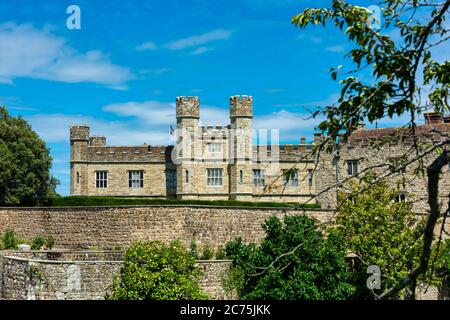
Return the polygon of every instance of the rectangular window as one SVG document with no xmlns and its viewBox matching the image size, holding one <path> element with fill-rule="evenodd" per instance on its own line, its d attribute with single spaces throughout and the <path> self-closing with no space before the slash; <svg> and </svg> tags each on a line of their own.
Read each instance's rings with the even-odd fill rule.
<svg viewBox="0 0 450 320">
<path fill-rule="evenodd" d="M 263 170 L 262 170 L 257 169 L 253 170 L 253 185 L 257 187 L 264 187 L 265 185 L 265 171 Z"/>
<path fill-rule="evenodd" d="M 291 186 L 298 186 L 298 171 L 296 170 L 283 170 L 283 181 L 284 185 Z"/>
<path fill-rule="evenodd" d="M 170 170 L 172 171 L 166 171 L 166 188 L 169 189 L 176 189 L 176 171 Z"/>
<path fill-rule="evenodd" d="M 347 161 L 347 169 L 348 175 L 357 175 L 358 173 L 358 161 L 354 160 L 350 161 Z"/>
<path fill-rule="evenodd" d="M 222 186 L 223 180 L 222 182 L 222 177 L 223 169 L 207 169 L 207 185 L 210 186 Z"/>
<path fill-rule="evenodd" d="M 310 189 L 312 188 L 313 184 L 313 170 L 311 169 L 306 170 L 308 171 L 308 185 Z"/>
<path fill-rule="evenodd" d="M 220 152 L 222 151 L 222 147 L 221 143 L 209 143 L 208 146 L 208 151 L 213 153 L 216 152 Z"/>
<path fill-rule="evenodd" d="M 108 178 L 108 172 L 106 171 L 96 171 L 96 188 L 107 188 Z"/>
<path fill-rule="evenodd" d="M 132 188 L 143 188 L 144 184 L 143 176 L 144 172 L 142 171 L 129 171 L 129 187 Z"/>
</svg>

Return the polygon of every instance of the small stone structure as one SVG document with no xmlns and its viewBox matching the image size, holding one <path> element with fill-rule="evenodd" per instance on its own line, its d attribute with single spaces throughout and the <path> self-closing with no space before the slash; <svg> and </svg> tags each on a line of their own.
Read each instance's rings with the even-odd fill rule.
<svg viewBox="0 0 450 320">
<path fill-rule="evenodd" d="M 123 264 L 123 252 L 115 251 L 34 251 L 25 253 L 16 251 L 6 251 L 0 254 L 0 299 L 11 300 L 102 300 L 110 293 L 113 277 L 119 275 Z M 232 261 L 224 260 L 205 260 L 196 262 L 203 275 L 199 284 L 212 299 L 218 300 L 227 298 L 222 285 L 222 277 L 227 271 Z"/>
</svg>

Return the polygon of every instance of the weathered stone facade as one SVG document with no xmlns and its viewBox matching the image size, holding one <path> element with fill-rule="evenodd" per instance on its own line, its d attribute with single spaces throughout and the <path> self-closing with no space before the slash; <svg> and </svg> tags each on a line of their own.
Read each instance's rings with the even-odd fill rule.
<svg viewBox="0 0 450 320">
<path fill-rule="evenodd" d="M 417 157 L 413 142 L 411 128 L 397 128 L 369 129 L 360 128 L 349 137 L 347 143 L 341 145 L 332 153 L 324 153 L 320 156 L 316 174 L 318 201 L 324 208 L 337 208 L 337 192 L 351 193 L 350 182 L 357 180 L 350 177 L 355 176 L 354 168 L 355 162 L 357 167 L 357 174 L 363 175 L 369 171 L 376 173 L 377 177 L 385 176 L 387 181 L 391 187 L 399 191 L 408 201 L 412 201 L 414 211 L 419 214 L 425 214 L 429 211 L 426 168 L 437 158 L 437 150 L 426 154 L 423 158 L 424 176 L 418 172 L 420 162 L 416 161 L 409 164 L 408 162 Z M 422 152 L 446 140 L 450 134 L 450 123 L 443 122 L 443 117 L 441 122 L 428 123 L 416 127 L 417 143 Z M 449 166 L 445 166 L 442 170 L 439 185 L 440 196 L 443 209 L 447 208 L 448 198 L 450 191 L 450 175 Z M 336 183 L 345 181 L 350 179 L 337 188 Z"/>
<path fill-rule="evenodd" d="M 180 97 L 176 98 L 177 136 L 176 146 L 152 146 L 146 145 L 129 147 L 117 146 L 106 146 L 106 137 L 90 136 L 90 127 L 79 124 L 70 128 L 71 146 L 71 195 L 166 197 L 176 197 L 180 199 L 228 199 L 258 201 L 277 201 L 303 203 L 307 200 L 312 203 L 311 198 L 316 188 L 313 174 L 314 162 L 308 155 L 311 148 L 303 138 L 299 145 L 288 145 L 252 146 L 252 114 L 253 100 L 251 96 L 232 96 L 230 100 L 230 124 L 226 126 L 200 126 L 200 101 L 198 97 Z M 279 177 L 288 170 L 292 170 L 292 177 L 286 180 Z M 256 183 L 254 170 L 260 170 L 261 180 Z M 134 174 L 138 177 L 139 181 L 131 182 Z"/>
<path fill-rule="evenodd" d="M 18 208 L 0 208 L 0 235 L 9 229 L 15 230 L 20 236 L 29 239 L 39 236 L 53 235 L 57 248 L 74 249 L 84 249 L 94 247 L 105 249 L 113 249 L 117 244 L 124 248 L 137 241 L 148 240 L 172 241 L 179 238 L 187 247 L 194 238 L 201 247 L 207 245 L 216 248 L 237 237 L 241 237 L 246 242 L 257 242 L 265 235 L 261 226 L 266 219 L 274 215 L 281 217 L 286 215 L 306 214 L 319 220 L 324 221 L 332 217 L 333 212 L 329 210 L 291 210 L 287 208 L 253 208 L 231 207 L 185 206 L 128 206 L 126 207 L 110 207 Z"/>
<path fill-rule="evenodd" d="M 8 251 L 0 252 L 0 299 L 11 300 L 103 300 L 111 291 L 112 282 L 114 277 L 119 275 L 123 265 L 123 252 L 113 251 L 40 251 L 26 252 Z M 231 261 L 225 260 L 208 260 L 206 261 L 199 261 L 195 264 L 202 272 L 202 277 L 199 282 L 200 287 L 213 299 L 219 300 L 228 298 L 222 286 L 222 278 L 229 269 Z"/>
</svg>

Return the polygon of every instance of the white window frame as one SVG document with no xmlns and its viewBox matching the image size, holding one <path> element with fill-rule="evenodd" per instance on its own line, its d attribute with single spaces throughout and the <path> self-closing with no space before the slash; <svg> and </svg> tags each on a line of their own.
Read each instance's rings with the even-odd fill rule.
<svg viewBox="0 0 450 320">
<path fill-rule="evenodd" d="M 350 176 L 354 176 L 358 174 L 359 172 L 359 164 L 358 160 L 348 160 L 347 163 L 347 174 Z"/>
<path fill-rule="evenodd" d="M 261 169 L 253 169 L 252 174 L 253 174 L 252 178 L 253 182 L 253 186 L 258 187 L 265 187 L 265 170 Z"/>
<path fill-rule="evenodd" d="M 104 170 L 98 170 L 100 171 L 95 171 L 96 184 L 96 188 L 101 189 L 106 189 L 108 186 L 108 171 Z"/>
<path fill-rule="evenodd" d="M 298 181 L 299 183 L 298 174 L 298 170 L 292 170 L 288 169 L 290 170 L 283 170 L 283 182 L 285 186 L 296 187 L 298 187 Z M 288 171 L 290 173 L 289 175 L 289 179 L 286 178 L 288 178 L 287 175 Z"/>
<path fill-rule="evenodd" d="M 223 169 L 221 168 L 209 168 L 207 169 L 206 170 L 206 174 L 207 186 L 210 187 L 219 187 L 223 186 Z"/>
<path fill-rule="evenodd" d="M 128 180 L 129 188 L 134 188 L 132 189 L 139 188 L 143 188 L 144 186 L 144 171 L 142 170 L 132 170 L 128 172 Z"/>
</svg>

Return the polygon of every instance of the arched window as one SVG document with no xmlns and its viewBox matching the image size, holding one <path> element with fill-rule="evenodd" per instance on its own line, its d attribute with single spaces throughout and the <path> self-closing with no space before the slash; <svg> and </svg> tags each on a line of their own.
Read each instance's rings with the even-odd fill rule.
<svg viewBox="0 0 450 320">
<path fill-rule="evenodd" d="M 76 179 L 77 185 L 80 181 L 80 175 L 78 171 L 76 174 Z"/>
<path fill-rule="evenodd" d="M 241 183 L 243 183 L 243 172 L 244 171 L 240 170 L 240 174 L 239 181 Z"/>
<path fill-rule="evenodd" d="M 189 183 L 189 172 L 187 169 L 185 172 L 185 182 L 188 183 Z"/>
</svg>

